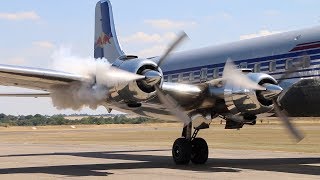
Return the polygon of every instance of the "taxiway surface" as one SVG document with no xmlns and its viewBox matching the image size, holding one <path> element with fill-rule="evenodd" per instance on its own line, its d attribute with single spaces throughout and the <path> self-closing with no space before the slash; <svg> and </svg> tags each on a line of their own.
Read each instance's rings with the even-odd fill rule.
<svg viewBox="0 0 320 180">
<path fill-rule="evenodd" d="M 129 146 L 103 145 L 68 145 L 38 144 L 0 143 L 0 179 L 107 179 L 170 179 L 319 179 L 320 175 L 320 154 L 277 152 L 245 150 L 236 150 L 210 149 L 209 159 L 207 165 L 199 165 L 177 166 L 172 162 L 170 147 L 160 147 Z"/>
</svg>

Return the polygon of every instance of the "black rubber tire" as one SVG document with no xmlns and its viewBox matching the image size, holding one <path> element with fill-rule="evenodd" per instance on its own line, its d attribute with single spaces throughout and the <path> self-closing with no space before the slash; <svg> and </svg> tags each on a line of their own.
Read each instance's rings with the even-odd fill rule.
<svg viewBox="0 0 320 180">
<path fill-rule="evenodd" d="M 172 149 L 172 156 L 175 163 L 175 164 L 180 165 L 185 165 L 189 163 L 191 158 L 191 145 L 190 141 L 184 138 L 178 138 L 174 143 Z"/>
<path fill-rule="evenodd" d="M 192 163 L 197 164 L 205 164 L 207 162 L 208 158 L 209 150 L 208 151 L 208 146 L 205 140 L 201 138 L 194 138 L 191 143 L 192 147 L 191 158 Z"/>
</svg>

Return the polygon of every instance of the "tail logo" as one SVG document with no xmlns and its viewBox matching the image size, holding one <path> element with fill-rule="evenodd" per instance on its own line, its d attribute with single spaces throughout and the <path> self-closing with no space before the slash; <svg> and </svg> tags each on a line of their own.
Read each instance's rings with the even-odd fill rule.
<svg viewBox="0 0 320 180">
<path fill-rule="evenodd" d="M 110 39 L 113 37 L 110 35 L 108 35 L 104 33 L 102 33 L 97 40 L 95 44 L 96 44 L 96 47 L 101 47 L 101 49 L 104 45 L 108 44 L 111 44 Z"/>
</svg>

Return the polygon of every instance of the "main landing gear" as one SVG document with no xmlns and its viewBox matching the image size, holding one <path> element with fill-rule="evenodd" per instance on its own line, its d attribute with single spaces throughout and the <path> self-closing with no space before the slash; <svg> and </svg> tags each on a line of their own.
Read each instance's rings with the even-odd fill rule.
<svg viewBox="0 0 320 180">
<path fill-rule="evenodd" d="M 174 162 L 179 165 L 184 165 L 189 163 L 190 161 L 195 164 L 205 164 L 208 159 L 208 146 L 205 140 L 201 138 L 196 137 L 200 129 L 204 129 L 200 127 L 196 128 L 192 135 L 191 136 L 192 130 L 192 123 L 189 123 L 188 125 L 183 128 L 182 137 L 177 139 L 176 140 L 173 145 L 172 150 L 172 154 Z"/>
</svg>

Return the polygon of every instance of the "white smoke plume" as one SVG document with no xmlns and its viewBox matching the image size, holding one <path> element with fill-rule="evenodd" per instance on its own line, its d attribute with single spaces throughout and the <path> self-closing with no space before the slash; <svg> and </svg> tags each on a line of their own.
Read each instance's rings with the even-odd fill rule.
<svg viewBox="0 0 320 180">
<path fill-rule="evenodd" d="M 85 58 L 73 55 L 71 52 L 71 48 L 65 48 L 63 47 L 53 53 L 52 58 L 52 65 L 51 65 L 54 70 L 66 72 L 83 76 L 84 77 L 89 77 L 89 82 L 73 82 L 67 85 L 62 85 L 54 87 L 51 91 L 51 96 L 53 104 L 57 109 L 67 109 L 80 110 L 85 107 L 88 107 L 92 109 L 97 109 L 97 107 L 101 105 L 108 100 L 109 88 L 121 83 L 127 83 L 127 82 L 142 78 L 141 76 L 128 72 L 112 67 L 110 63 L 105 59 L 101 59 L 97 60 L 91 57 L 87 57 Z"/>
</svg>

